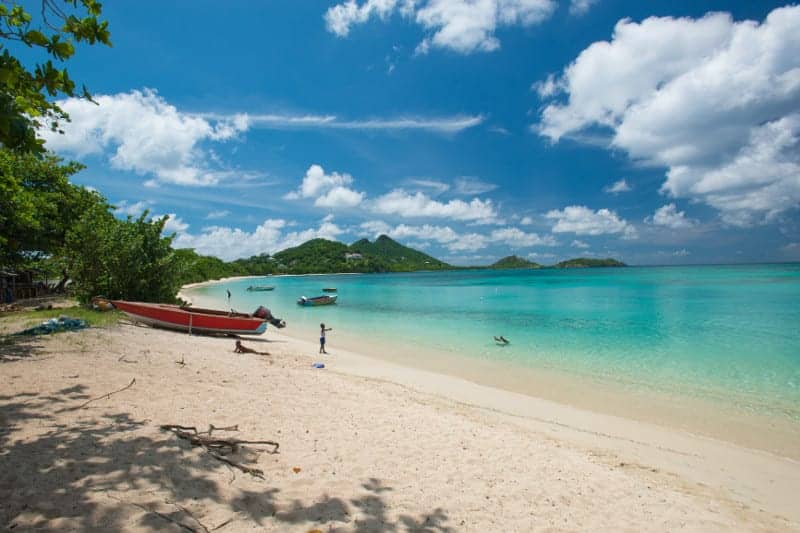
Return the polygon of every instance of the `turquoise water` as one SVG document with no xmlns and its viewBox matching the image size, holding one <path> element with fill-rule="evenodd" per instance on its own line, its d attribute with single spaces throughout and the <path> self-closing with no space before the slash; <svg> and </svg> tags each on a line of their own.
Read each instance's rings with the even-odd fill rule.
<svg viewBox="0 0 800 533">
<path fill-rule="evenodd" d="M 522 271 L 464 271 L 403 274 L 278 277 L 239 280 L 193 289 L 189 294 L 214 299 L 224 308 L 226 288 L 232 292 L 232 307 L 250 312 L 262 303 L 288 322 L 287 334 L 300 333 L 314 339 L 321 321 L 334 328 L 328 342 L 335 345 L 337 332 L 346 332 L 405 350 L 407 362 L 429 356 L 430 351 L 534 368 L 546 368 L 627 386 L 706 397 L 800 420 L 800 264 L 770 265 L 658 267 Z M 328 286 L 338 287 L 339 300 L 335 306 L 308 308 L 296 306 L 298 296 L 317 296 Z M 246 287 L 253 284 L 276 285 L 274 292 L 247 292 Z M 501 334 L 512 341 L 508 347 L 496 346 L 491 337 Z"/>
</svg>

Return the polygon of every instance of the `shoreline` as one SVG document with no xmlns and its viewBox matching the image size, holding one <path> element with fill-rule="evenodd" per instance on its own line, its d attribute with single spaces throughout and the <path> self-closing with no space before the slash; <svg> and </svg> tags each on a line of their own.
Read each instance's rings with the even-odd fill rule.
<svg viewBox="0 0 800 533">
<path fill-rule="evenodd" d="M 370 336 L 337 329 L 334 339 L 329 339 L 336 351 L 363 354 L 377 364 L 387 363 L 414 370 L 429 372 L 448 378 L 462 379 L 500 392 L 518 394 L 605 416 L 615 416 L 638 422 L 654 424 L 669 430 L 693 433 L 704 437 L 800 461 L 800 427 L 795 418 L 782 411 L 755 411 L 741 406 L 730 397 L 714 395 L 715 389 L 700 391 L 652 387 L 621 378 L 613 379 L 607 376 L 585 375 L 558 368 L 526 366 L 507 361 L 496 361 L 449 353 L 426 346 L 399 344 L 387 344 Z M 316 330 L 296 326 L 289 330 L 268 329 L 266 336 L 277 334 L 301 343 L 316 336 Z M 217 299 L 212 296 L 200 295 L 197 304 L 201 307 L 215 307 Z"/>
<path fill-rule="evenodd" d="M 164 502 L 178 502 L 204 523 L 214 527 L 234 517 L 227 529 L 285 531 L 355 529 L 377 516 L 381 520 L 368 530 L 401 529 L 402 517 L 414 517 L 415 523 L 478 531 L 547 529 L 780 530 L 800 526 L 795 494 L 800 478 L 799 462 L 670 428 L 589 411 L 485 386 L 456 377 L 410 368 L 340 349 L 330 356 L 318 356 L 316 343 L 297 340 L 271 329 L 266 337 L 242 339 L 245 345 L 273 355 L 232 354 L 232 340 L 120 324 L 110 329 L 93 329 L 35 339 L 36 353 L 0 364 L 0 376 L 9 383 L 7 396 L 0 398 L 0 421 L 11 433 L 0 432 L 7 453 L 0 455 L 0 497 L 5 498 L 0 523 L 30 528 L 139 530 L 153 515 L 126 501 L 169 514 Z M 237 456 L 264 471 L 266 482 L 233 472 L 198 449 L 181 445 L 158 426 L 171 423 L 204 428 L 237 425 L 240 439 L 274 438 L 281 443 L 279 455 Z M 103 396 L 132 382 L 130 390 Z M 78 407 L 91 398 L 101 398 L 82 410 Z M 313 361 L 325 362 L 324 370 L 310 367 Z M 55 465 L 43 473 L 38 464 Z"/>
</svg>

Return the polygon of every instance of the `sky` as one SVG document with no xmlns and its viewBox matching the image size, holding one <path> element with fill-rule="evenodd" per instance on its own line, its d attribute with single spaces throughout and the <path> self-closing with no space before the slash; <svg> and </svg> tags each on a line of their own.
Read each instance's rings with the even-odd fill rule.
<svg viewBox="0 0 800 533">
<path fill-rule="evenodd" d="M 67 64 L 72 77 L 88 86 L 98 105 L 80 100 L 59 101 L 72 118 L 63 135 L 44 132 L 48 149 L 87 166 L 73 181 L 99 190 L 116 207 L 117 216 L 170 215 L 166 230 L 176 234 L 174 244 L 228 260 L 277 251 L 319 236 L 348 243 L 384 234 L 454 265 L 480 265 L 513 254 L 547 265 L 571 257 L 613 257 L 631 264 L 738 263 L 800 260 L 800 6 L 773 2 L 702 2 L 582 0 L 281 0 L 264 2 L 198 0 L 191 2 L 108 2 L 103 5 L 114 47 L 81 46 Z"/>
</svg>

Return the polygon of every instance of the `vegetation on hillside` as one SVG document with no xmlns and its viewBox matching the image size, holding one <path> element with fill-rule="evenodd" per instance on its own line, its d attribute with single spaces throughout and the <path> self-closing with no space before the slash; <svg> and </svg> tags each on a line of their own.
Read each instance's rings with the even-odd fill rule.
<svg viewBox="0 0 800 533">
<path fill-rule="evenodd" d="M 625 263 L 611 258 L 600 259 L 584 258 L 576 258 L 557 263 L 554 267 L 557 268 L 583 268 L 606 267 L 622 267 L 627 266 Z"/>
<path fill-rule="evenodd" d="M 492 264 L 487 268 L 496 269 L 533 269 L 544 268 L 539 264 L 514 255 L 511 255 L 503 258 Z"/>
</svg>

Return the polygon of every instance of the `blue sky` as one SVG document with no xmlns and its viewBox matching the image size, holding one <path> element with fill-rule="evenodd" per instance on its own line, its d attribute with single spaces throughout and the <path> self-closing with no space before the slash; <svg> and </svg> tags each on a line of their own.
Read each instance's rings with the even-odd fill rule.
<svg viewBox="0 0 800 533">
<path fill-rule="evenodd" d="M 574 256 L 612 256 L 633 264 L 660 264 L 800 260 L 800 7 L 768 2 L 629 2 L 602 0 L 429 0 L 287 1 L 268 2 L 106 3 L 103 10 L 112 30 L 113 48 L 81 47 L 68 65 L 73 78 L 87 83 L 100 105 L 63 101 L 73 120 L 64 136 L 47 136 L 50 149 L 89 166 L 74 181 L 98 189 L 125 214 L 170 214 L 177 244 L 226 259 L 273 252 L 318 236 L 349 242 L 383 233 L 453 264 L 485 264 L 512 253 L 546 264 Z"/>
</svg>

